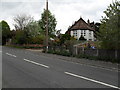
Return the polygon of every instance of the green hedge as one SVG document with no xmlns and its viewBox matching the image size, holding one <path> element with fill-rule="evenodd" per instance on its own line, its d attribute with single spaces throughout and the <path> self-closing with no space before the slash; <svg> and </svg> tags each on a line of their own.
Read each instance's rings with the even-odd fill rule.
<svg viewBox="0 0 120 90">
<path fill-rule="evenodd" d="M 58 54 L 57 55 L 69 56 L 70 58 L 71 54 L 70 52 L 69 54 L 69 52 L 65 50 L 61 51 L 56 51 L 50 50 L 46 53 Z"/>
<path fill-rule="evenodd" d="M 104 57 L 92 56 L 87 55 L 83 54 L 75 56 L 75 57 L 79 58 L 83 58 L 91 60 L 96 60 L 109 62 L 116 63 L 120 63 L 120 60 L 118 59 L 113 59 L 109 57 Z"/>
</svg>

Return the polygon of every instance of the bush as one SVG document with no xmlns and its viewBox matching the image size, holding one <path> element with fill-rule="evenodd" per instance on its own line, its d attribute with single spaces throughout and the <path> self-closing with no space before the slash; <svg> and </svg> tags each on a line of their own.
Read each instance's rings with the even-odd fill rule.
<svg viewBox="0 0 120 90">
<path fill-rule="evenodd" d="M 116 63 L 120 63 L 120 60 L 118 59 L 114 59 L 107 57 L 100 57 L 94 56 L 90 56 L 83 54 L 75 56 L 75 57 L 79 58 L 83 58 L 93 60 L 97 60 L 109 62 Z"/>
<path fill-rule="evenodd" d="M 44 38 L 44 35 L 39 35 L 35 37 L 32 37 L 30 43 L 33 44 L 43 44 L 45 36 Z"/>
<path fill-rule="evenodd" d="M 46 53 L 50 53 L 60 55 L 67 56 L 71 56 L 71 53 L 65 50 L 63 51 L 58 51 L 50 50 Z"/>
</svg>

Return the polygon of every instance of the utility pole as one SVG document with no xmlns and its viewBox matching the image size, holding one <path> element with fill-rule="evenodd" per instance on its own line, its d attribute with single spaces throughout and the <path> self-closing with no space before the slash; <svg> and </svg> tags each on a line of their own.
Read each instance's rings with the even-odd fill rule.
<svg viewBox="0 0 120 90">
<path fill-rule="evenodd" d="M 48 51 L 48 0 L 46 0 L 46 54 Z"/>
</svg>

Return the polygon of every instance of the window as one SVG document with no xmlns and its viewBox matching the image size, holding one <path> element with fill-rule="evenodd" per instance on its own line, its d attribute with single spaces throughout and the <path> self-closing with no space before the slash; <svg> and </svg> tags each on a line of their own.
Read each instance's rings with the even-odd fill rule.
<svg viewBox="0 0 120 90">
<path fill-rule="evenodd" d="M 84 29 L 84 36 L 86 36 L 86 31 Z"/>
<path fill-rule="evenodd" d="M 89 37 L 91 37 L 92 31 L 89 31 Z"/>
<path fill-rule="evenodd" d="M 82 36 L 86 36 L 86 30 L 81 30 L 81 34 Z"/>
<path fill-rule="evenodd" d="M 89 35 L 91 35 L 91 31 L 89 31 Z"/>
<path fill-rule="evenodd" d="M 83 30 L 81 30 L 81 35 L 83 35 Z"/>
<path fill-rule="evenodd" d="M 77 31 L 73 31 L 73 34 L 76 38 L 77 34 Z"/>
</svg>

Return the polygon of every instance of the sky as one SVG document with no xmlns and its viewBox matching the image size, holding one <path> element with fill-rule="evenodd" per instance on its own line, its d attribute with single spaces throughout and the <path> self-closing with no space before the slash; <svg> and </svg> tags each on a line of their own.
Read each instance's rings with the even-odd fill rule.
<svg viewBox="0 0 120 90">
<path fill-rule="evenodd" d="M 101 19 L 103 18 L 100 16 L 105 16 L 105 14 L 103 13 L 107 8 L 114 0 L 48 0 L 49 4 L 49 9 L 51 12 L 55 17 L 57 21 L 57 24 L 56 29 L 59 30 L 61 29 L 62 30 L 61 33 L 65 33 L 67 30 L 69 26 L 70 26 L 81 17 L 82 17 L 86 22 L 89 18 L 90 22 L 100 22 L 100 18 Z M 14 29 L 13 23 L 14 24 L 13 18 L 18 15 L 24 14 L 33 16 L 35 20 L 40 20 L 41 18 L 41 12 L 42 14 L 46 4 L 46 0 L 0 0 L 0 21 L 4 20 L 7 21 L 10 26 L 11 29 Z"/>
</svg>

